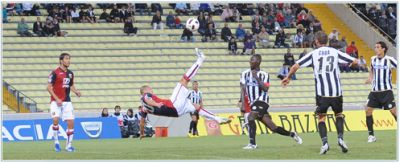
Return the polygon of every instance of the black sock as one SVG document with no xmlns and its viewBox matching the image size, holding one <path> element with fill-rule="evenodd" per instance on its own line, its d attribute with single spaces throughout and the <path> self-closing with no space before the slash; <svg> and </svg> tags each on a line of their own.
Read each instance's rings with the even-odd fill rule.
<svg viewBox="0 0 400 163">
<path fill-rule="evenodd" d="M 373 122 L 373 116 L 372 115 L 370 116 L 366 116 L 366 121 L 369 135 L 374 135 Z"/>
<path fill-rule="evenodd" d="M 195 133 L 192 131 L 194 127 L 194 121 L 191 121 L 190 124 L 189 133 Z"/>
<path fill-rule="evenodd" d="M 257 127 L 256 129 L 256 124 L 254 120 L 250 120 L 248 124 L 249 124 L 249 132 L 250 144 L 256 145 L 256 138 L 255 140 L 256 135 L 256 131 Z"/>
<path fill-rule="evenodd" d="M 198 135 L 197 126 L 198 122 L 194 122 L 193 129 L 193 133 L 194 135 Z"/>
<path fill-rule="evenodd" d="M 327 142 L 327 130 L 325 122 L 319 122 L 318 125 L 319 132 L 321 139 L 323 143 L 324 146 Z"/>
<path fill-rule="evenodd" d="M 343 139 L 343 135 L 344 131 L 343 127 L 344 121 L 343 117 L 337 117 L 336 120 L 336 126 L 338 137 L 338 138 Z"/>
<path fill-rule="evenodd" d="M 292 133 L 288 131 L 281 127 L 278 127 L 273 131 L 281 135 L 287 136 L 291 136 L 292 138 L 294 135 L 294 134 L 293 132 L 293 136 L 292 135 Z"/>
</svg>

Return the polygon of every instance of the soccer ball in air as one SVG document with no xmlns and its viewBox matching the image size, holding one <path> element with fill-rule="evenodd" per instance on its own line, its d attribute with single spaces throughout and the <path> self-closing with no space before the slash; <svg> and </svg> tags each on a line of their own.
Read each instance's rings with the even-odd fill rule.
<svg viewBox="0 0 400 163">
<path fill-rule="evenodd" d="M 195 18 L 189 18 L 186 22 L 186 28 L 192 31 L 194 31 L 198 30 L 199 26 L 200 25 L 198 20 Z"/>
</svg>

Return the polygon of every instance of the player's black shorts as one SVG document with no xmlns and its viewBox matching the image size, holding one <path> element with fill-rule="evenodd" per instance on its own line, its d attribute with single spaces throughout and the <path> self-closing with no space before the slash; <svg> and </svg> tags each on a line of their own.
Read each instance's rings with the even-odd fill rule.
<svg viewBox="0 0 400 163">
<path fill-rule="evenodd" d="M 258 115 L 259 117 L 263 117 L 266 113 L 268 115 L 269 113 L 268 112 L 269 104 L 264 101 L 260 101 L 258 100 L 254 102 L 250 107 L 251 111 L 254 111 L 259 113 Z"/>
<path fill-rule="evenodd" d="M 327 97 L 317 96 L 316 100 L 317 106 L 315 113 L 318 114 L 322 114 L 327 113 L 328 108 L 331 107 L 332 107 L 332 109 L 335 114 L 340 113 L 343 111 L 343 98 L 342 96 L 336 97 Z"/>
<path fill-rule="evenodd" d="M 196 116 L 198 120 L 199 118 L 199 114 L 197 110 L 192 113 L 191 111 L 190 114 L 192 116 Z"/>
<path fill-rule="evenodd" d="M 394 96 L 392 90 L 386 90 L 388 91 L 376 92 L 370 92 L 369 96 L 368 97 L 367 106 L 373 108 L 384 108 L 382 109 L 387 110 L 391 109 L 396 106 L 394 99 Z"/>
</svg>

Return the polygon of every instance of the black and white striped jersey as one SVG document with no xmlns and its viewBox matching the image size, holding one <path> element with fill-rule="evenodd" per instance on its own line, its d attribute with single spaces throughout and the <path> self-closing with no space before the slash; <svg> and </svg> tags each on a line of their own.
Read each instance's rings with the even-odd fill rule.
<svg viewBox="0 0 400 163">
<path fill-rule="evenodd" d="M 296 62 L 302 67 L 306 67 L 312 64 L 313 68 L 316 87 L 316 93 L 318 96 L 329 97 L 335 97 L 342 96 L 342 92 L 340 80 L 340 76 L 339 63 L 351 63 L 356 59 L 349 55 L 333 48 L 327 47 L 321 47 L 310 52 Z"/>
<path fill-rule="evenodd" d="M 253 78 L 251 71 L 251 69 L 250 69 L 243 71 L 241 75 L 240 83 L 245 86 L 246 90 L 246 93 L 249 99 L 250 104 L 257 100 L 264 101 L 267 103 L 269 103 L 269 99 L 268 92 L 263 91 L 259 86 L 259 84 L 256 79 Z M 269 85 L 270 80 L 269 78 L 269 74 L 263 71 L 259 71 L 258 70 L 257 75 L 261 80 L 264 83 L 262 84 L 267 84 Z"/>
<path fill-rule="evenodd" d="M 193 104 L 200 104 L 200 103 L 202 100 L 202 93 L 201 91 L 197 91 L 197 92 L 194 90 L 192 90 L 189 94 L 188 98 L 190 99 Z"/>
<path fill-rule="evenodd" d="M 380 91 L 391 90 L 392 88 L 392 70 L 393 68 L 397 68 L 397 60 L 390 56 L 385 55 L 384 57 L 380 58 L 376 56 L 371 57 L 371 70 L 373 71 L 372 90 L 373 91 Z"/>
</svg>

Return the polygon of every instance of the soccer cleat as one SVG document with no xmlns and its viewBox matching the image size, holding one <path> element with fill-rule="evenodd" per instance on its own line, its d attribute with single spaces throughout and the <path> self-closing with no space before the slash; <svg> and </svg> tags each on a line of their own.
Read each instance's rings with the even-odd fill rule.
<svg viewBox="0 0 400 163">
<path fill-rule="evenodd" d="M 226 124 L 231 122 L 231 119 L 222 117 L 217 117 L 217 120 L 219 124 Z"/>
<path fill-rule="evenodd" d="M 376 142 L 376 137 L 372 135 L 369 135 L 368 137 L 368 141 L 367 142 L 369 143 Z"/>
<path fill-rule="evenodd" d="M 56 152 L 60 152 L 61 150 L 60 144 L 56 143 L 54 147 L 54 148 Z"/>
<path fill-rule="evenodd" d="M 338 144 L 341 148 L 343 153 L 347 153 L 348 152 L 348 148 L 346 144 L 343 140 L 344 139 L 339 139 L 338 142 Z"/>
<path fill-rule="evenodd" d="M 302 144 L 303 142 L 302 138 L 298 136 L 299 135 L 295 132 L 293 132 L 294 134 L 293 138 L 298 144 Z"/>
<path fill-rule="evenodd" d="M 195 48 L 195 52 L 198 58 L 202 59 L 204 61 L 206 57 L 202 51 L 197 48 Z"/>
<path fill-rule="evenodd" d="M 256 149 L 257 147 L 256 143 L 255 145 L 251 144 L 246 145 L 248 146 L 243 147 L 243 149 Z"/>
<path fill-rule="evenodd" d="M 325 153 L 329 150 L 329 146 L 327 142 L 325 145 L 321 146 L 320 153 L 320 155 L 325 154 L 327 154 Z"/>
<path fill-rule="evenodd" d="M 74 152 L 75 151 L 74 147 L 70 146 L 72 147 L 68 147 L 66 148 L 67 152 Z"/>
</svg>

